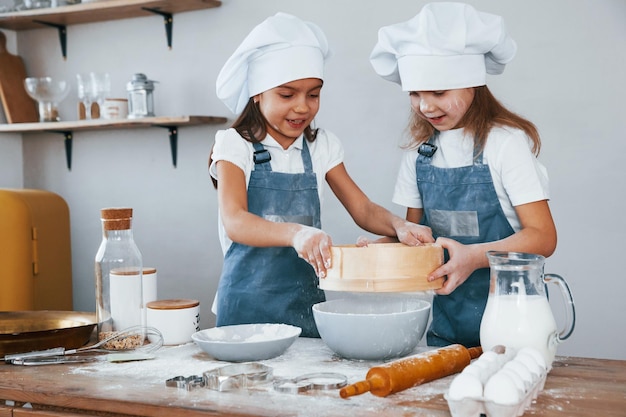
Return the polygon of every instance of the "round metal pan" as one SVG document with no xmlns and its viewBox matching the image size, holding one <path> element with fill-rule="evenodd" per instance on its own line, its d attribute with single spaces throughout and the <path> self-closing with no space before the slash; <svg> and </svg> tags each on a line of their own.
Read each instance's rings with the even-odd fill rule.
<svg viewBox="0 0 626 417">
<path fill-rule="evenodd" d="M 67 311 L 51 311 L 43 310 L 36 311 L 0 312 L 0 357 L 8 354 L 47 349 L 57 347 L 63 347 L 67 349 L 74 349 L 84 345 L 88 342 L 97 323 L 95 313 Z"/>
</svg>

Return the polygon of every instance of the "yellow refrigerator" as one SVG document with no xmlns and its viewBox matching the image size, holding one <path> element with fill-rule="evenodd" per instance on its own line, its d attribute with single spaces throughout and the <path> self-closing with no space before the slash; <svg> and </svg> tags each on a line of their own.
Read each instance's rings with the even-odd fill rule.
<svg viewBox="0 0 626 417">
<path fill-rule="evenodd" d="M 68 311 L 72 310 L 72 275 L 69 206 L 62 197 L 49 191 L 29 189 L 0 189 L 0 311 L 49 310 L 57 310 Z"/>
</svg>

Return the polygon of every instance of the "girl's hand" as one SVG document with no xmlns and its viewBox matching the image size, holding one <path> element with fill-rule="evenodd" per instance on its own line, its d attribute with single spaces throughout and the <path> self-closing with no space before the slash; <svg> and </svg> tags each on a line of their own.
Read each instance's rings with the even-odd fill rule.
<svg viewBox="0 0 626 417">
<path fill-rule="evenodd" d="M 331 267 L 331 259 L 330 246 L 332 246 L 332 241 L 329 235 L 317 228 L 306 226 L 302 226 L 295 234 L 293 238 L 292 245 L 297 252 L 299 257 L 305 260 L 312 265 L 315 270 L 317 276 L 324 279 L 326 275 L 326 269 Z"/>
<path fill-rule="evenodd" d="M 382 237 L 372 240 L 365 236 L 359 236 L 356 241 L 356 246 L 359 247 L 366 247 L 370 245 L 368 244 L 385 243 L 396 243 L 398 242 L 397 238 L 393 237 Z"/>
<path fill-rule="evenodd" d="M 394 228 L 396 232 L 397 239 L 401 242 L 410 246 L 418 246 L 427 243 L 434 243 L 435 241 L 432 235 L 432 231 L 430 227 L 403 220 L 400 222 L 394 223 Z"/>
<path fill-rule="evenodd" d="M 400 242 L 410 246 L 419 246 L 425 243 L 434 243 L 435 241 L 432 235 L 432 231 L 430 227 L 399 219 L 399 221 L 392 223 L 398 237 L 388 237 L 384 236 L 373 240 L 371 240 L 364 236 L 359 236 L 356 243 L 356 246 L 361 247 L 365 247 L 372 243 L 389 243 Z"/>
<path fill-rule="evenodd" d="M 476 259 L 476 255 L 471 246 L 462 244 L 452 239 L 441 237 L 434 242 L 448 250 L 449 260 L 443 265 L 431 273 L 427 279 L 432 281 L 442 277 L 446 278 L 443 287 L 435 291 L 436 294 L 443 295 L 447 295 L 451 293 L 459 286 L 480 266 L 480 262 Z"/>
</svg>

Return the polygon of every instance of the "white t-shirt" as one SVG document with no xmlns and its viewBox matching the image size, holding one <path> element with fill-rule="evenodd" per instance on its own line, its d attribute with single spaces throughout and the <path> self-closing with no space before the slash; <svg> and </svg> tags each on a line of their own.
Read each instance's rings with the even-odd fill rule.
<svg viewBox="0 0 626 417">
<path fill-rule="evenodd" d="M 249 182 L 251 173 L 255 165 L 253 160 L 254 148 L 252 143 L 242 138 L 235 129 L 231 128 L 226 130 L 221 130 L 216 133 L 215 143 L 213 151 L 213 161 L 209 169 L 210 175 L 218 181 L 216 163 L 221 160 L 229 161 L 242 169 L 246 177 L 246 186 Z M 344 148 L 335 134 L 319 128 L 315 141 L 307 143 L 311 157 L 313 169 L 317 176 L 317 182 L 320 205 L 322 205 L 325 176 L 328 171 L 343 162 L 344 156 Z M 301 153 L 304 137 L 300 136 L 288 149 L 284 149 L 275 139 L 268 135 L 261 143 L 269 151 L 271 158 L 270 164 L 273 171 L 287 173 L 304 173 Z M 220 241 L 224 255 L 232 243 L 226 234 L 220 216 L 218 225 Z"/>
<path fill-rule="evenodd" d="M 483 163 L 488 165 L 499 201 L 508 220 L 515 232 L 522 228 L 513 207 L 524 204 L 549 199 L 548 175 L 545 168 L 531 152 L 532 143 L 525 133 L 519 129 L 499 127 L 491 130 L 483 152 Z M 444 168 L 453 168 L 473 165 L 473 137 L 465 136 L 463 128 L 440 132 L 435 144 L 438 148 L 431 160 L 433 166 Z M 422 201 L 417 185 L 416 170 L 417 149 L 405 152 L 402 159 L 392 201 L 397 204 L 412 208 L 423 208 Z"/>
</svg>

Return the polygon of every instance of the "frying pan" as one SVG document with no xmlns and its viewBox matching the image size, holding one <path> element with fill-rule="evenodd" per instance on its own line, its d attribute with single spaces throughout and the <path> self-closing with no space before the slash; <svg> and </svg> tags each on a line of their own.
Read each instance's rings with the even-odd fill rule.
<svg viewBox="0 0 626 417">
<path fill-rule="evenodd" d="M 0 312 L 0 357 L 7 354 L 60 347 L 71 349 L 80 347 L 88 342 L 97 323 L 95 313 L 68 311 L 53 311 L 43 310 L 41 311 L 30 311 Z"/>
</svg>

